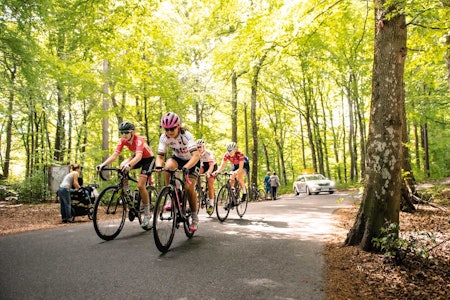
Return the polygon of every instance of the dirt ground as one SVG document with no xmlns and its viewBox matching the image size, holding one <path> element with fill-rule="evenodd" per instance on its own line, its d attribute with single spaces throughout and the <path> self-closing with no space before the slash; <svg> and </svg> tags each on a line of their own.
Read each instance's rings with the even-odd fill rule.
<svg viewBox="0 0 450 300">
<path fill-rule="evenodd" d="M 450 299 L 450 209 L 442 210 L 428 206 L 420 206 L 418 210 L 412 214 L 401 213 L 400 219 L 401 231 L 406 233 L 424 231 L 433 233 L 436 240 L 435 245 L 441 243 L 429 251 L 431 258 L 409 261 L 404 265 L 398 267 L 380 254 L 367 253 L 356 247 L 341 247 L 345 239 L 345 234 L 331 236 L 323 251 L 326 261 L 327 287 L 328 299 L 363 299 L 367 300 L 374 299 Z M 26 231 L 46 229 L 64 226 L 75 226 L 81 223 L 89 222 L 88 216 L 76 217 L 74 223 L 64 225 L 61 221 L 59 211 L 59 204 L 55 203 L 28 205 L 10 205 L 6 203 L 0 203 L 0 235 L 13 234 Z M 338 227 L 346 232 L 350 229 L 354 222 L 358 207 L 356 205 L 351 209 L 341 209 L 335 212 L 334 217 L 338 222 Z M 434 247 L 429 244 L 427 249 Z"/>
</svg>

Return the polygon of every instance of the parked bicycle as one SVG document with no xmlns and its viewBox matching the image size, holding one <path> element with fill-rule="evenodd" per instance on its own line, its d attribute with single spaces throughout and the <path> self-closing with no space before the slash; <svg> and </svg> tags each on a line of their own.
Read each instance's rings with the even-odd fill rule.
<svg viewBox="0 0 450 300">
<path fill-rule="evenodd" d="M 263 192 L 261 192 L 262 190 L 257 187 L 255 183 L 252 183 L 249 193 L 249 196 L 250 200 L 255 201 L 261 201 L 265 200 L 265 196 Z"/>
<path fill-rule="evenodd" d="M 197 213 L 199 213 L 201 207 L 206 209 L 206 213 L 210 216 L 214 213 L 214 204 L 209 203 L 208 193 L 209 191 L 207 181 L 206 179 L 203 185 L 203 181 L 202 178 L 207 176 L 204 174 L 200 174 L 199 177 L 196 187 L 198 206 Z"/>
<path fill-rule="evenodd" d="M 159 251 L 165 253 L 169 250 L 175 234 L 175 230 L 182 224 L 185 233 L 188 238 L 192 237 L 194 233 L 190 231 L 190 227 L 192 220 L 191 211 L 184 187 L 186 182 L 186 176 L 184 173 L 181 180 L 176 173 L 182 173 L 182 170 L 176 170 L 162 169 L 162 171 L 168 172 L 170 175 L 169 184 L 163 187 L 160 192 L 155 206 L 153 218 L 153 232 L 155 244 Z"/>
<path fill-rule="evenodd" d="M 119 183 L 105 188 L 100 194 L 94 205 L 93 218 L 94 229 L 99 237 L 105 240 L 111 240 L 118 236 L 124 226 L 127 212 L 129 221 L 132 222 L 137 217 L 140 224 L 142 224 L 144 213 L 141 207 L 141 197 L 137 189 L 132 193 L 129 188 L 129 181 L 137 182 L 135 178 L 130 177 L 129 172 L 125 173 L 118 168 L 104 168 L 99 172 L 100 176 L 103 180 L 108 180 L 104 175 L 103 171 L 114 171 L 118 173 Z M 157 198 L 157 193 L 154 186 L 148 184 L 146 188 L 149 195 L 151 214 Z M 150 230 L 150 228 L 144 230 Z"/>
<path fill-rule="evenodd" d="M 234 173 L 222 173 L 218 175 L 228 176 L 228 180 L 220 189 L 217 195 L 216 200 L 215 206 L 216 212 L 218 219 L 222 222 L 226 220 L 228 216 L 230 211 L 236 207 L 236 211 L 238 215 L 242 218 L 245 213 L 247 209 L 248 201 L 241 201 L 241 190 L 236 180 L 235 184 L 232 188 L 230 181 L 230 176 Z"/>
</svg>

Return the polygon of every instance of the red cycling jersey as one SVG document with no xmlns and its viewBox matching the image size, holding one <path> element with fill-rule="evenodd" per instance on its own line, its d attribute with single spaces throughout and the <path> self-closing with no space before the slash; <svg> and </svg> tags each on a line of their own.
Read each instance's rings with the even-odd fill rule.
<svg viewBox="0 0 450 300">
<path fill-rule="evenodd" d="M 128 149 L 134 153 L 142 153 L 142 158 L 148 158 L 153 157 L 153 153 L 151 148 L 150 147 L 146 142 L 144 138 L 137 135 L 134 135 L 133 139 L 132 140 L 130 144 L 126 139 L 122 138 L 120 140 L 116 147 L 115 152 L 116 152 L 120 153 L 125 145 Z"/>
<path fill-rule="evenodd" d="M 234 165 L 239 164 L 239 163 L 244 161 L 244 159 L 245 155 L 241 152 L 240 151 L 236 151 L 235 150 L 234 155 L 230 155 L 230 153 L 226 153 L 223 158 L 224 161 L 229 161 Z"/>
</svg>

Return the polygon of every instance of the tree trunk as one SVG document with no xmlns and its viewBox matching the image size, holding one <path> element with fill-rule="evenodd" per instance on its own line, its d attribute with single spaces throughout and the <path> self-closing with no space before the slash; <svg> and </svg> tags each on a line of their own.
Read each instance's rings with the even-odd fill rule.
<svg viewBox="0 0 450 300">
<path fill-rule="evenodd" d="M 250 181 L 256 184 L 258 177 L 258 133 L 257 114 L 256 110 L 257 96 L 259 73 L 262 67 L 262 65 L 265 60 L 267 56 L 266 52 L 260 59 L 258 63 L 255 67 L 251 80 L 251 128 L 253 145 L 252 146 L 252 158 L 251 177 Z"/>
<path fill-rule="evenodd" d="M 362 202 L 354 224 L 345 241 L 345 245 L 358 245 L 364 250 L 369 251 L 374 249 L 372 239 L 379 236 L 380 232 L 386 221 L 390 223 L 399 223 L 399 216 L 401 192 L 403 158 L 402 139 L 402 132 L 404 124 L 404 85 L 403 81 L 404 65 L 406 54 L 406 42 L 407 34 L 405 20 L 405 16 L 398 12 L 403 12 L 401 4 L 395 3 L 390 6 L 385 5 L 386 0 L 374 0 L 376 27 L 373 72 L 371 108 L 367 153 L 365 184 Z"/>
<path fill-rule="evenodd" d="M 428 132 L 427 125 L 426 123 L 421 126 L 421 142 L 423 150 L 424 155 L 423 159 L 424 163 L 424 172 L 427 178 L 430 178 L 431 174 L 430 173 L 430 165 L 429 156 L 428 137 Z"/>
<path fill-rule="evenodd" d="M 235 71 L 233 69 L 231 80 L 232 91 L 231 92 L 231 100 L 232 110 L 231 115 L 232 135 L 231 139 L 233 142 L 237 142 L 237 91 L 237 81 L 238 77 Z"/>
<path fill-rule="evenodd" d="M 103 161 L 110 156 L 109 155 L 109 120 L 108 116 L 109 106 L 109 86 L 107 81 L 103 85 L 103 93 L 102 108 L 104 115 L 102 119 L 102 143 Z M 103 62 L 103 71 L 105 74 L 109 72 L 109 63 L 106 59 Z"/>
</svg>

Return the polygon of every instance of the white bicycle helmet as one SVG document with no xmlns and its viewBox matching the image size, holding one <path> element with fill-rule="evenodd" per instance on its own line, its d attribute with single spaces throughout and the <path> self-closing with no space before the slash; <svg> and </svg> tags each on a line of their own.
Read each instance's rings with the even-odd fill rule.
<svg viewBox="0 0 450 300">
<path fill-rule="evenodd" d="M 231 142 L 229 143 L 228 143 L 226 147 L 228 151 L 232 151 L 236 149 L 237 148 L 237 144 L 235 142 Z"/>
</svg>

